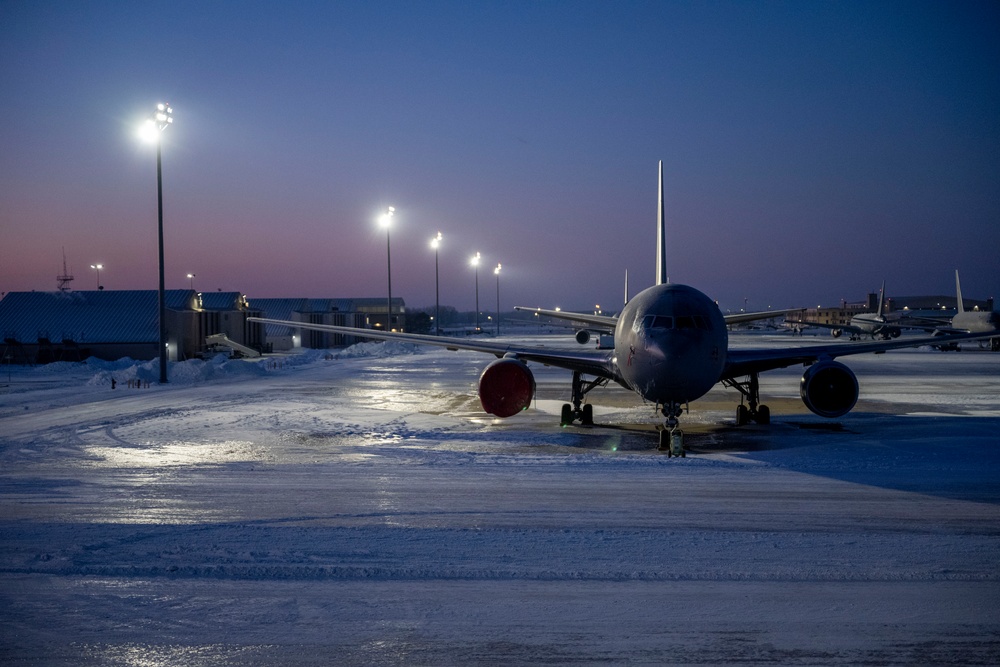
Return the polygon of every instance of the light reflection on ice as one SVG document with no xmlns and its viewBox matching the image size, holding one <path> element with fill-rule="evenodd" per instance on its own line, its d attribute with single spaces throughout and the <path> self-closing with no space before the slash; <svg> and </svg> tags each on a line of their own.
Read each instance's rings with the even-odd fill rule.
<svg viewBox="0 0 1000 667">
<path fill-rule="evenodd" d="M 148 467 L 210 465 L 273 460 L 273 456 L 267 449 L 249 441 L 232 440 L 214 443 L 176 442 L 135 447 L 129 446 L 89 446 L 85 448 L 88 453 L 101 459 L 104 464 L 114 467 Z"/>
</svg>

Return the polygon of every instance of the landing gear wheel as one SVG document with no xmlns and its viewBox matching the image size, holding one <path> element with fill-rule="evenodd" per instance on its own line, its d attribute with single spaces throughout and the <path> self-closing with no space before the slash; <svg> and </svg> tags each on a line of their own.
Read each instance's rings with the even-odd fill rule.
<svg viewBox="0 0 1000 667">
<path fill-rule="evenodd" d="M 737 407 L 736 416 L 736 426 L 744 426 L 750 422 L 750 414 L 749 410 L 746 406 L 741 404 Z"/>
<path fill-rule="evenodd" d="M 659 450 L 667 452 L 668 457 L 686 457 L 686 453 L 683 443 L 683 431 L 679 428 L 675 427 L 669 430 L 665 429 L 659 431 Z"/>
<path fill-rule="evenodd" d="M 587 404 L 582 407 L 582 412 L 581 423 L 587 426 L 591 426 L 594 424 L 593 417 L 593 407 L 591 404 Z"/>
<path fill-rule="evenodd" d="M 566 426 L 571 425 L 574 419 L 572 406 L 569 404 L 563 404 L 561 411 L 561 415 L 560 422 L 561 426 Z"/>
<path fill-rule="evenodd" d="M 770 424 L 770 412 L 769 407 L 765 405 L 762 405 L 758 407 L 757 413 L 755 417 L 756 422 L 761 425 L 766 425 Z"/>
</svg>

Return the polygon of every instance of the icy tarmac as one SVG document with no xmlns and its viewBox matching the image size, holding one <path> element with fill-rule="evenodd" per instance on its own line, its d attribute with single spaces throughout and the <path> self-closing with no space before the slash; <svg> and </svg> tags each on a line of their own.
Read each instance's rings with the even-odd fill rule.
<svg viewBox="0 0 1000 667">
<path fill-rule="evenodd" d="M 533 410 L 503 421 L 485 417 L 474 392 L 478 375 L 491 356 L 367 343 L 329 360 L 317 353 L 260 362 L 188 362 L 171 366 L 171 384 L 158 387 L 155 368 L 130 363 L 0 368 L 0 661 L 6 665 L 305 665 L 574 664 L 993 665 L 1000 662 L 1000 353 L 911 350 L 846 358 L 862 386 L 856 410 L 833 423 L 810 414 L 796 397 L 801 367 L 762 375 L 762 395 L 773 411 L 772 426 L 732 427 L 739 394 L 718 386 L 681 418 L 691 452 L 686 459 L 669 459 L 656 451 L 654 408 L 619 387 L 591 392 L 598 427 L 561 429 L 557 412 L 569 393 L 569 372 L 534 366 L 539 394 Z M 789 336 L 747 336 L 733 345 L 795 344 Z M 532 339 L 532 343 L 573 346 L 562 337 Z"/>
</svg>

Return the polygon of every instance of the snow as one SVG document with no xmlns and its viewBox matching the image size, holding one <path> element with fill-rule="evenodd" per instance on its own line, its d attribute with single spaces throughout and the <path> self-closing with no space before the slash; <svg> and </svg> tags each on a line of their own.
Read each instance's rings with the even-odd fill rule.
<svg viewBox="0 0 1000 667">
<path fill-rule="evenodd" d="M 533 409 L 505 421 L 483 415 L 474 392 L 479 374 L 491 356 L 368 342 L 333 354 L 324 351 L 246 361 L 218 358 L 170 365 L 170 384 L 160 386 L 156 362 L 89 362 L 0 369 L 0 663 L 16 665 L 639 664 L 996 664 L 1000 651 L 1000 355 L 972 350 L 956 353 L 910 350 L 842 359 L 858 374 L 862 395 L 853 413 L 833 422 L 813 416 L 797 399 L 799 368 L 763 375 L 762 394 L 772 409 L 772 426 L 732 427 L 738 393 L 718 387 L 681 417 L 691 452 L 686 459 L 668 459 L 656 451 L 654 408 L 618 387 L 594 391 L 596 428 L 560 428 L 554 416 L 568 394 L 569 372 L 534 365 L 539 394 Z M 733 345 L 789 344 L 790 336 L 734 338 Z"/>
</svg>

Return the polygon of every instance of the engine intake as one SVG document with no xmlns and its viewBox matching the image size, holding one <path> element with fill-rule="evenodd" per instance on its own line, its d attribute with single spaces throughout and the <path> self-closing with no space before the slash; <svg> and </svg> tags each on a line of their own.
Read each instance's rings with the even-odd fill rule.
<svg viewBox="0 0 1000 667">
<path fill-rule="evenodd" d="M 855 375 L 848 367 L 838 362 L 827 361 L 814 364 L 808 367 L 801 378 L 800 387 L 800 394 L 804 404 L 814 413 L 825 418 L 836 418 L 849 412 L 855 406 L 859 393 L 859 386 Z"/>
<path fill-rule="evenodd" d="M 533 400 L 536 385 L 532 373 L 525 363 L 516 358 L 507 357 L 494 361 L 485 368 L 480 377 L 478 391 L 483 409 L 488 413 L 503 418 L 509 417 L 528 408 Z"/>
<path fill-rule="evenodd" d="M 587 329 L 583 329 L 576 332 L 575 337 L 576 340 L 579 344 L 584 345 L 588 343 L 590 339 L 590 333 Z"/>
</svg>

